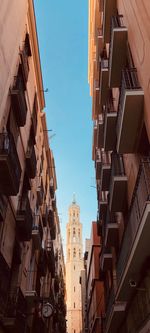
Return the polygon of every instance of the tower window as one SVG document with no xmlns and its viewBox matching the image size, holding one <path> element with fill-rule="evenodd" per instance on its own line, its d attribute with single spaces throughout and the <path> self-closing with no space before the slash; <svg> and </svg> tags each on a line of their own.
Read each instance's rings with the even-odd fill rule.
<svg viewBox="0 0 150 333">
<path fill-rule="evenodd" d="M 70 248 L 68 251 L 68 260 L 70 260 Z"/>
<path fill-rule="evenodd" d="M 73 236 L 75 236 L 76 232 L 75 233 L 75 228 L 73 228 Z"/>
<path fill-rule="evenodd" d="M 75 286 L 74 288 L 74 293 L 75 291 Z"/>
<path fill-rule="evenodd" d="M 73 256 L 75 259 L 76 255 L 76 249 L 74 247 L 73 252 Z"/>
<path fill-rule="evenodd" d="M 75 301 L 74 303 L 74 309 L 75 307 Z"/>
<path fill-rule="evenodd" d="M 81 258 L 81 251 L 79 249 L 79 258 Z"/>
<path fill-rule="evenodd" d="M 75 269 L 75 264 L 74 266 L 74 271 Z"/>
</svg>

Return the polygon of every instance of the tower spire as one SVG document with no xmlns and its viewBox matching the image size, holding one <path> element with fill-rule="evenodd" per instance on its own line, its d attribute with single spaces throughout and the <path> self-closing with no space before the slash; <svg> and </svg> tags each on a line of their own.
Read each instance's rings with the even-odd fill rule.
<svg viewBox="0 0 150 333">
<path fill-rule="evenodd" d="M 74 194 L 73 192 L 73 199 L 72 203 L 75 204 L 76 204 L 75 192 Z"/>
</svg>

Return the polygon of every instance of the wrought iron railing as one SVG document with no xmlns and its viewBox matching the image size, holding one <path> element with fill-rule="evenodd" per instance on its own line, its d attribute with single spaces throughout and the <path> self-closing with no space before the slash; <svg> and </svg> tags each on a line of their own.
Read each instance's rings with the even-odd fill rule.
<svg viewBox="0 0 150 333">
<path fill-rule="evenodd" d="M 118 283 L 120 282 L 122 275 L 124 271 L 135 240 L 138 231 L 142 218 L 146 204 L 146 202 L 150 200 L 150 160 L 149 158 L 142 161 L 139 170 L 135 187 L 133 194 L 128 217 L 128 222 L 125 231 L 124 230 L 124 235 L 120 252 L 117 265 L 117 275 Z"/>
<path fill-rule="evenodd" d="M 19 181 L 21 176 L 21 169 L 20 162 L 18 156 L 18 155 L 13 137 L 11 133 L 0 133 L 0 155 L 8 157 L 10 161 L 11 165 L 11 171 L 12 169 L 14 176 L 15 174 L 15 178 Z"/>
<path fill-rule="evenodd" d="M 123 70 L 122 71 L 122 77 L 121 88 L 120 93 L 118 110 L 117 117 L 117 122 L 116 129 L 117 133 L 119 133 L 121 125 L 122 116 L 124 108 L 124 104 L 125 94 L 127 90 L 141 90 L 141 87 L 138 80 L 137 69 L 135 68 L 127 68 Z"/>
</svg>

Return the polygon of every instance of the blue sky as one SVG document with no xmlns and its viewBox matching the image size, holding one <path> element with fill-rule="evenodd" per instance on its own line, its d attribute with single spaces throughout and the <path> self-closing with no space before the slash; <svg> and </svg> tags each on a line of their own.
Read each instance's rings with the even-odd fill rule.
<svg viewBox="0 0 150 333">
<path fill-rule="evenodd" d="M 83 239 L 90 237 L 91 221 L 96 219 L 97 206 L 94 176 L 94 164 L 92 160 L 92 131 L 91 108 L 91 98 L 89 95 L 89 89 L 87 76 L 88 66 L 88 0 L 78 0 L 74 1 L 66 0 L 53 1 L 34 0 L 42 68 L 44 89 L 48 88 L 48 92 L 45 94 L 47 122 L 48 129 L 53 131 L 49 132 L 50 140 L 50 146 L 53 151 L 55 160 L 57 181 L 58 188 L 56 194 L 58 211 L 61 224 L 62 235 L 65 243 L 65 227 L 68 220 L 68 208 L 72 201 L 74 191 L 75 193 L 77 202 L 80 206 L 80 217 L 83 224 Z"/>
</svg>

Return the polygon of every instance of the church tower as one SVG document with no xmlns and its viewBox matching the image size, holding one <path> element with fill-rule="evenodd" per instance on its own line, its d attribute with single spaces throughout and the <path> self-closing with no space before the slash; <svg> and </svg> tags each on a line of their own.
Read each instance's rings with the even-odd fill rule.
<svg viewBox="0 0 150 333">
<path fill-rule="evenodd" d="M 74 195 L 72 203 L 69 207 L 68 213 L 69 215 L 69 220 L 66 227 L 67 239 L 66 248 L 66 280 L 67 302 L 67 333 L 80 333 L 82 330 L 81 295 L 81 286 L 79 282 L 80 275 L 83 268 L 82 244 L 82 225 L 80 222 L 80 207 L 76 204 L 75 195 Z"/>
</svg>

